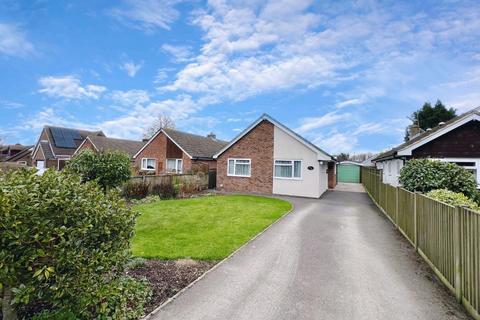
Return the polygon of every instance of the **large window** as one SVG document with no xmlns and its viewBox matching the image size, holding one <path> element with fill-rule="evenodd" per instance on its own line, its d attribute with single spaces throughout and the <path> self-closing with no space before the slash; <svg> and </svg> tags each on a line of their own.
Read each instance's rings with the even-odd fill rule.
<svg viewBox="0 0 480 320">
<path fill-rule="evenodd" d="M 141 170 L 155 170 L 156 168 L 156 159 L 152 158 L 142 158 L 141 165 Z"/>
<path fill-rule="evenodd" d="M 301 179 L 301 170 L 302 164 L 300 160 L 275 160 L 274 173 L 275 178 L 292 179 Z"/>
<path fill-rule="evenodd" d="M 183 160 L 181 159 L 167 159 L 167 172 L 172 173 L 182 173 L 183 169 Z"/>
<path fill-rule="evenodd" d="M 250 177 L 251 173 L 251 160 L 249 159 L 228 159 L 228 176 Z"/>
</svg>

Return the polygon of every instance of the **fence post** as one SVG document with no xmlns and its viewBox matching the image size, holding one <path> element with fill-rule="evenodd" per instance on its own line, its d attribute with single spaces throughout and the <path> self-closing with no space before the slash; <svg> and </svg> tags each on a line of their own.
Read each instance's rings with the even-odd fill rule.
<svg viewBox="0 0 480 320">
<path fill-rule="evenodd" d="M 399 222 L 398 224 L 398 219 L 399 203 L 399 187 L 395 187 L 396 200 L 395 209 L 395 224 L 398 228 Z"/>
<path fill-rule="evenodd" d="M 462 211 L 461 207 L 456 206 L 455 211 L 453 227 L 454 252 L 454 281 L 455 295 L 460 304 L 462 300 L 462 279 L 461 256 L 461 239 L 462 241 L 461 232 L 461 219 Z"/>
<path fill-rule="evenodd" d="M 417 209 L 417 193 L 418 192 L 414 191 L 414 240 L 415 250 L 418 251 L 418 219 L 417 214 L 418 216 Z"/>
</svg>

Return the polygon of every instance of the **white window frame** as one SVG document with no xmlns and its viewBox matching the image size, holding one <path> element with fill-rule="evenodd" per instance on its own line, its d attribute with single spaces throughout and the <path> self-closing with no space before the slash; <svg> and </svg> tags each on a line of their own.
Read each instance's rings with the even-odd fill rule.
<svg viewBox="0 0 480 320">
<path fill-rule="evenodd" d="M 141 161 L 141 170 L 144 171 L 156 171 L 157 167 L 157 159 L 155 158 L 142 158 Z M 148 168 L 148 160 L 154 160 L 155 164 L 153 169 Z M 144 165 L 144 160 L 146 165 L 145 167 Z"/>
<path fill-rule="evenodd" d="M 303 178 L 302 172 L 303 166 L 303 161 L 298 159 L 294 160 L 288 159 L 274 159 L 273 168 L 273 176 L 275 179 L 292 180 L 302 180 Z M 292 168 L 292 176 L 290 177 L 279 177 L 275 175 L 275 171 L 276 161 L 288 161 L 291 163 L 289 164 L 279 164 L 279 166 L 291 166 Z M 300 162 L 300 177 L 294 177 L 294 162 Z"/>
<path fill-rule="evenodd" d="M 170 173 L 174 173 L 181 174 L 183 173 L 183 159 L 179 158 L 167 158 L 166 161 L 166 172 Z M 175 171 L 168 171 L 168 160 L 175 160 Z M 177 169 L 179 168 L 179 163 L 181 163 L 181 170 Z"/>
<path fill-rule="evenodd" d="M 228 158 L 227 161 L 227 176 L 238 177 L 251 177 L 252 165 L 251 159 L 249 158 Z M 243 161 L 248 161 L 249 167 L 250 165 L 249 173 L 248 175 L 244 175 L 236 174 L 236 165 L 238 160 Z M 234 161 L 233 168 L 233 174 L 230 174 L 230 161 Z M 247 163 L 242 163 L 245 164 Z"/>
</svg>

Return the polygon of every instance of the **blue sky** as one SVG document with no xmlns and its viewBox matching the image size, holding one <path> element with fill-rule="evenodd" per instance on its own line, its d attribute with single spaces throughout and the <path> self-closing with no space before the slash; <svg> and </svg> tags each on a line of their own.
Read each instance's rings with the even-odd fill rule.
<svg viewBox="0 0 480 320">
<path fill-rule="evenodd" d="M 480 105 L 480 1 L 381 1 L 355 1 L 351 2 L 294 0 L 180 1 L 175 0 L 73 1 L 17 1 L 1 0 L 0 6 L 0 137 L 6 142 L 34 143 L 44 124 L 102 130 L 109 136 L 139 139 L 159 113 L 172 117 L 179 129 L 201 134 L 213 131 L 221 138 L 229 140 L 264 111 L 331 153 L 348 152 L 379 151 L 402 141 L 408 115 L 427 101 L 439 99 L 462 112 Z"/>
</svg>

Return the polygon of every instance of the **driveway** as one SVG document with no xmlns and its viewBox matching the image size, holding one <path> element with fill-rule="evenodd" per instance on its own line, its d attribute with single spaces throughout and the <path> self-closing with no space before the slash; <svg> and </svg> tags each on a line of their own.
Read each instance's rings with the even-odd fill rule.
<svg viewBox="0 0 480 320">
<path fill-rule="evenodd" d="M 295 210 L 198 282 L 154 315 L 152 319 L 207 319 L 232 320 L 331 319 L 469 319 L 461 308 L 407 243 L 372 203 L 359 185 L 341 185 L 334 191 L 329 191 L 320 199 L 285 198 L 295 204 Z"/>
</svg>

